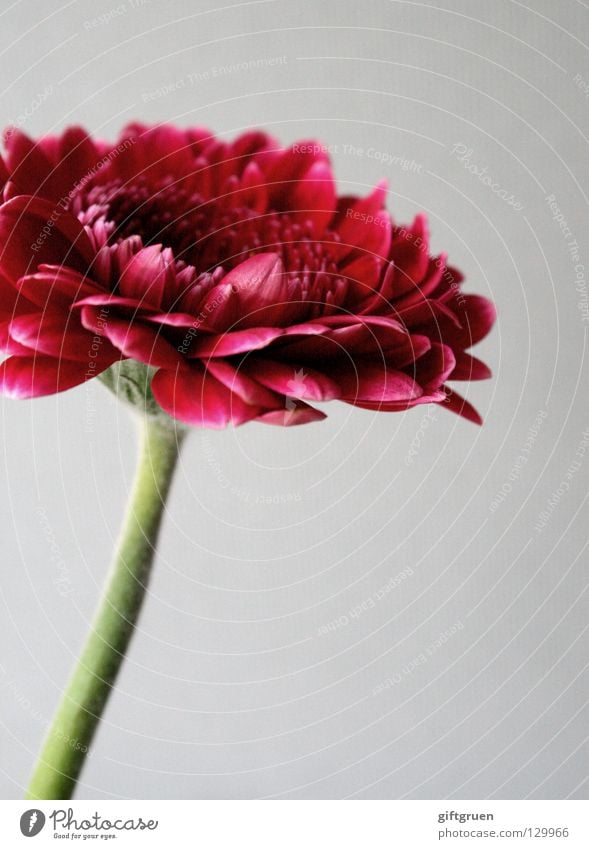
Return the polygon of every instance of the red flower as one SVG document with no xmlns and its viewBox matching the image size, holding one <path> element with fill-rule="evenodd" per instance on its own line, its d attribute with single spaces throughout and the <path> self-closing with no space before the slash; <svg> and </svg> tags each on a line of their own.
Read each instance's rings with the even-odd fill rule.
<svg viewBox="0 0 589 849">
<path fill-rule="evenodd" d="M 249 132 L 227 144 L 204 130 L 132 125 L 124 130 L 116 146 L 94 141 L 78 127 L 35 142 L 16 130 L 7 135 L 4 161 L 0 160 L 1 187 L 0 328 L 6 358 L 0 367 L 0 390 L 16 397 L 38 396 L 67 389 L 102 373 L 120 360 L 138 362 L 154 371 L 150 390 L 167 414 L 189 424 L 215 427 L 255 420 L 287 426 L 325 417 L 307 402 L 338 399 L 363 408 L 392 411 L 437 401 L 475 421 L 481 421 L 471 406 L 445 387 L 445 381 L 488 378 L 488 368 L 465 352 L 488 332 L 496 315 L 489 300 L 460 292 L 461 274 L 446 264 L 445 257 L 430 258 L 425 220 L 420 215 L 409 228 L 394 227 L 384 207 L 386 188 L 381 184 L 367 198 L 337 197 L 328 157 L 317 142 L 300 142 L 285 150 L 263 132 Z"/>
</svg>

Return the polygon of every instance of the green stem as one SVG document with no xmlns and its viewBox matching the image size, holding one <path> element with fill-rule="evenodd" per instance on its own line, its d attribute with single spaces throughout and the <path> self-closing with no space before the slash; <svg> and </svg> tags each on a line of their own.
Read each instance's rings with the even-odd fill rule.
<svg viewBox="0 0 589 849">
<path fill-rule="evenodd" d="M 73 792 L 94 735 L 128 648 L 144 599 L 154 556 L 158 533 L 184 432 L 146 418 L 143 422 L 141 451 L 132 494 L 128 506 L 121 535 L 103 597 L 94 619 L 91 630 L 77 665 L 67 686 L 47 736 L 29 787 L 27 799 L 70 799 Z"/>
</svg>

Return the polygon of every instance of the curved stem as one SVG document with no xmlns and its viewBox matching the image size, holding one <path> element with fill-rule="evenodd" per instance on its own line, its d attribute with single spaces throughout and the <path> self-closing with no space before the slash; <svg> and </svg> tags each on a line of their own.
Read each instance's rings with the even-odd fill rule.
<svg viewBox="0 0 589 849">
<path fill-rule="evenodd" d="M 67 686 L 50 728 L 32 778 L 27 795 L 31 799 L 70 799 L 90 745 L 122 664 L 140 612 L 145 595 L 164 509 L 184 432 L 163 426 L 153 419 L 144 419 L 140 455 L 135 480 L 122 531 L 104 593 L 78 663 Z"/>
</svg>

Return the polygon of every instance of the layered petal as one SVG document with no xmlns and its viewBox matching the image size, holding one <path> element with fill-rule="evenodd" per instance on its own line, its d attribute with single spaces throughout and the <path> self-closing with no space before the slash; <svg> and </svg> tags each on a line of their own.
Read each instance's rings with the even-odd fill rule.
<svg viewBox="0 0 589 849">
<path fill-rule="evenodd" d="M 85 274 L 91 265 L 95 252 L 91 242 L 84 228 L 75 217 L 44 199 L 20 196 L 0 205 L 0 275 L 8 282 L 16 283 L 21 277 L 35 272 L 38 267 L 45 264 L 64 266 Z"/>
<path fill-rule="evenodd" d="M 11 357 L 0 364 L 0 393 L 12 398 L 23 399 L 53 394 L 69 389 L 84 382 L 88 368 L 86 364 L 39 354 L 32 356 L 16 356 Z"/>
<path fill-rule="evenodd" d="M 187 424 L 199 427 L 224 428 L 229 424 L 240 425 L 255 418 L 264 409 L 246 403 L 237 393 L 233 392 L 212 374 L 200 363 L 194 362 L 187 368 L 179 368 L 175 370 L 159 370 L 152 380 L 152 390 L 155 398 L 164 411 L 173 417 Z"/>
</svg>

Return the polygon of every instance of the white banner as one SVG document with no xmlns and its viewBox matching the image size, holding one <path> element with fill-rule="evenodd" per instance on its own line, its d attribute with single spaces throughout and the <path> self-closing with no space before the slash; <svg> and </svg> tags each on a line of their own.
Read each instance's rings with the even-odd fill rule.
<svg viewBox="0 0 589 849">
<path fill-rule="evenodd" d="M 0 802 L 1 847 L 59 845 L 64 841 L 101 847 L 105 842 L 118 847 L 201 847 L 211 849 L 314 849 L 321 847 L 346 849 L 428 849 L 432 847 L 520 846 L 567 849 L 587 849 L 589 845 L 589 805 L 582 801 L 182 801 L 166 800 L 76 802 Z"/>
</svg>

